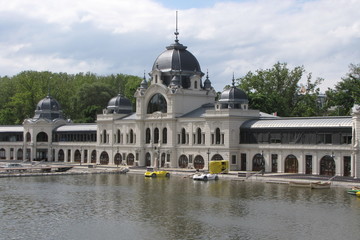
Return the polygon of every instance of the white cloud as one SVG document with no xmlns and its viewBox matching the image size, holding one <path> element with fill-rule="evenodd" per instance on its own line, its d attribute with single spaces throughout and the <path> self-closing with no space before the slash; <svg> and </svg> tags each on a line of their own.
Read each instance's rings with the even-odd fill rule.
<svg viewBox="0 0 360 240">
<path fill-rule="evenodd" d="M 204 71 L 209 68 L 210 78 L 218 91 L 225 85 L 230 83 L 234 71 L 236 78 L 260 68 L 269 68 L 278 61 L 287 62 L 289 67 L 304 66 L 307 71 L 313 73 L 313 77 L 325 77 L 323 89 L 330 87 L 347 73 L 349 63 L 359 63 L 360 55 L 360 20 L 358 16 L 360 1 L 354 0 L 321 0 L 299 1 L 268 0 L 223 2 L 219 0 L 216 4 L 201 8 L 191 8 L 191 1 L 186 2 L 190 7 L 185 9 L 183 0 L 179 17 L 180 41 L 197 57 Z M 175 10 L 166 8 L 158 2 L 149 0 L 105 0 L 100 2 L 96 0 L 66 0 L 60 1 L 22 0 L 0 1 L 0 31 L 2 35 L 0 42 L 0 75 L 13 74 L 27 69 L 72 72 L 89 71 L 101 74 L 112 73 L 121 73 L 142 75 L 143 70 L 149 71 L 155 59 L 174 39 L 175 17 Z"/>
</svg>

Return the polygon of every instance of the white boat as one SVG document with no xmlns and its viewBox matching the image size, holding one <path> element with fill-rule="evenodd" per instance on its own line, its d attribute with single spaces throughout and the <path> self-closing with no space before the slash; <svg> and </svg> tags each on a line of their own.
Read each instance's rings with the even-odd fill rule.
<svg viewBox="0 0 360 240">
<path fill-rule="evenodd" d="M 311 183 L 311 188 L 314 189 L 326 189 L 330 188 L 331 184 L 331 182 L 315 182 Z"/>
<path fill-rule="evenodd" d="M 205 181 L 212 180 L 218 180 L 218 176 L 217 174 L 205 173 L 197 173 L 193 175 L 193 180 Z"/>
</svg>

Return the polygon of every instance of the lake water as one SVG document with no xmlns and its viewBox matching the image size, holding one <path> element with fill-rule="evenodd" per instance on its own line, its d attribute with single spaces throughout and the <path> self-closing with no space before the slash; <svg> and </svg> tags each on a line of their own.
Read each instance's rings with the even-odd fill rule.
<svg viewBox="0 0 360 240">
<path fill-rule="evenodd" d="M 81 175 L 11 178 L 0 178 L 0 239 L 72 239 L 76 240 L 107 239 L 257 239 L 316 239 L 360 239 L 360 198 L 346 194 L 346 188 L 319 189 L 315 190 L 289 187 L 285 185 L 264 183 L 221 180 L 214 182 L 198 182 L 179 176 L 173 176 L 169 179 L 146 179 L 141 175 L 130 174 L 126 175 Z"/>
</svg>

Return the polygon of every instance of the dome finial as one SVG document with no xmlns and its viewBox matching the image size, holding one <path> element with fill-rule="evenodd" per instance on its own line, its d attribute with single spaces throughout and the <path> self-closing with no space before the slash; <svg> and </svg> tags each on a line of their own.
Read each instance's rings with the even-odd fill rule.
<svg viewBox="0 0 360 240">
<path fill-rule="evenodd" d="M 235 84 L 234 71 L 233 73 L 232 84 L 233 88 L 235 85 Z"/>
<path fill-rule="evenodd" d="M 140 89 L 147 89 L 148 85 L 146 79 L 145 69 L 144 72 L 143 80 L 140 85 Z"/>
<path fill-rule="evenodd" d="M 174 32 L 175 36 L 175 41 L 177 44 L 179 40 L 178 39 L 179 32 L 178 31 L 178 11 L 176 11 L 176 31 Z"/>
</svg>

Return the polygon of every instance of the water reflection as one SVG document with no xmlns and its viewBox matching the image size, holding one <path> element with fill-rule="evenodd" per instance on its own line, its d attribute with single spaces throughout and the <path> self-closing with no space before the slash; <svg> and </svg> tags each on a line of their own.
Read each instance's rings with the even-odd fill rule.
<svg viewBox="0 0 360 240">
<path fill-rule="evenodd" d="M 291 239 L 357 239 L 360 232 L 358 228 L 360 203 L 359 198 L 346 194 L 346 189 L 338 188 L 315 190 L 300 188 L 291 188 L 285 185 L 232 181 L 200 182 L 180 177 L 148 179 L 140 175 L 91 175 L 69 176 L 37 177 L 1 179 L 0 190 L 1 234 L 4 239 Z"/>
</svg>

